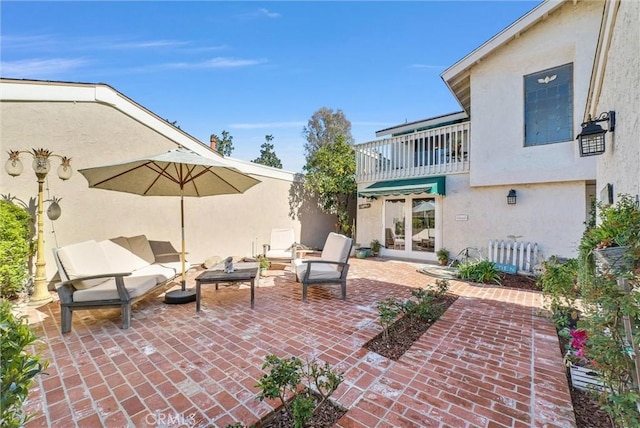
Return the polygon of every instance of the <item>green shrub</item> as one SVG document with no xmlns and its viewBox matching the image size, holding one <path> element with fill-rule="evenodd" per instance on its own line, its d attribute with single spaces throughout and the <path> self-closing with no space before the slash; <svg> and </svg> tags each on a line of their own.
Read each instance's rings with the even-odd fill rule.
<svg viewBox="0 0 640 428">
<path fill-rule="evenodd" d="M 390 298 L 385 300 L 384 300 L 377 303 L 377 308 L 379 312 L 379 316 L 381 325 L 383 329 L 383 338 L 386 340 L 388 337 L 388 330 L 391 325 L 402 311 L 407 309 L 404 305 L 395 298 Z"/>
<path fill-rule="evenodd" d="M 420 288 L 414 289 L 411 292 L 412 299 L 408 299 L 403 301 L 393 298 L 386 299 L 377 303 L 377 307 L 379 311 L 380 322 L 383 328 L 383 339 L 387 341 L 389 328 L 400 314 L 407 316 L 416 316 L 431 321 L 442 315 L 443 309 L 440 305 L 433 305 L 434 300 L 444 296 L 449 291 L 449 282 L 445 279 L 436 280 L 436 289 L 432 290 Z"/>
<path fill-rule="evenodd" d="M 640 415 L 637 404 L 640 400 L 639 385 L 634 384 L 634 364 L 631 351 L 638 349 L 640 317 L 640 278 L 637 270 L 640 257 L 640 209 L 631 195 L 618 195 L 618 203 L 609 206 L 598 203 L 599 222 L 590 221 L 579 246 L 578 273 L 578 281 L 583 312 L 580 321 L 580 328 L 585 329 L 589 339 L 586 345 L 588 358 L 604 383 L 604 388 L 599 395 L 599 400 L 617 427 L 640 427 Z M 593 255 L 594 249 L 610 246 L 628 246 L 627 255 L 633 263 L 630 271 L 617 273 L 610 271 L 600 272 L 596 270 Z M 628 280 L 625 290 L 617 282 L 619 276 Z M 635 323 L 636 329 L 630 328 Z"/>
<path fill-rule="evenodd" d="M 48 366 L 48 362 L 42 361 L 41 356 L 29 353 L 24 349 L 34 344 L 37 338 L 28 325 L 26 317 L 16 317 L 11 311 L 11 304 L 4 300 L 0 300 L 0 379 L 1 387 L 0 410 L 0 426 L 4 428 L 22 427 L 33 415 L 25 415 L 23 411 L 23 402 L 28 397 L 29 388 L 34 382 L 35 376 L 39 374 Z"/>
<path fill-rule="evenodd" d="M 256 385 L 261 391 L 257 398 L 262 401 L 266 398 L 280 400 L 285 410 L 293 420 L 295 428 L 302 428 L 313 416 L 318 408 L 324 404 L 343 381 L 343 375 L 333 370 L 329 364 L 320 365 L 315 360 L 305 364 L 298 358 L 294 356 L 289 358 L 280 358 L 274 355 L 266 355 L 262 369 L 270 368 L 269 373 L 264 375 Z M 312 395 L 313 390 L 320 398 L 316 401 Z M 293 395 L 293 400 L 289 401 L 286 398 Z M 306 389 L 300 388 L 304 381 Z"/>
<path fill-rule="evenodd" d="M 542 269 L 542 273 L 537 282 L 541 287 L 552 314 L 554 323 L 558 329 L 569 326 L 569 324 L 575 324 L 572 319 L 577 319 L 576 302 L 580 295 L 580 291 L 578 285 L 578 259 L 572 259 L 562 260 L 552 256 L 547 261 L 543 262 Z"/>
<path fill-rule="evenodd" d="M 492 282 L 497 284 L 501 284 L 501 272 L 496 268 L 492 262 L 485 260 L 475 263 L 463 263 L 458 268 L 458 274 L 462 280 L 463 279 L 479 283 L 487 283 Z"/>
<path fill-rule="evenodd" d="M 28 263 L 29 257 L 32 253 L 31 234 L 31 228 L 32 218 L 26 210 L 6 200 L 0 200 L 0 297 L 11 299 L 17 297 L 24 287 L 28 276 Z"/>
</svg>

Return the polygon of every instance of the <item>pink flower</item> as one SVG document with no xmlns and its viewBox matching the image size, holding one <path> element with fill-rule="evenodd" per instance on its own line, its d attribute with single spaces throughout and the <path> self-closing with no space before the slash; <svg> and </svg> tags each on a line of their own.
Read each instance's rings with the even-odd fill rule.
<svg viewBox="0 0 640 428">
<path fill-rule="evenodd" d="M 587 334 L 585 330 L 571 330 L 570 333 L 573 338 L 573 339 L 570 344 L 571 347 L 579 351 L 581 351 L 584 346 L 585 346 L 588 339 Z"/>
</svg>

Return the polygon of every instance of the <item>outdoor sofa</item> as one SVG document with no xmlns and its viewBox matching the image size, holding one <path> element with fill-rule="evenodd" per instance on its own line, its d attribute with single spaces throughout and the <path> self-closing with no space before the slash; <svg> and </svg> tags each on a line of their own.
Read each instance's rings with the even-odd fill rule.
<svg viewBox="0 0 640 428">
<path fill-rule="evenodd" d="M 159 287 L 164 285 L 181 273 L 180 255 L 168 241 L 150 241 L 143 235 L 129 237 L 120 237 L 102 241 L 90 240 L 54 249 L 54 255 L 61 281 L 55 285 L 60 299 L 61 313 L 61 329 L 64 334 L 71 331 L 73 310 L 111 307 L 120 307 L 122 312 L 122 328 L 127 329 L 130 325 L 132 305 Z"/>
</svg>

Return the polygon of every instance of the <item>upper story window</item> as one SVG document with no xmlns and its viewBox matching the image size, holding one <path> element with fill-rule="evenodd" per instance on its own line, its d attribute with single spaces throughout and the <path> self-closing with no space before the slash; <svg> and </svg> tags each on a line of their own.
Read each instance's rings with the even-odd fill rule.
<svg viewBox="0 0 640 428">
<path fill-rule="evenodd" d="M 573 140 L 573 64 L 569 64 L 561 66 L 524 76 L 525 104 L 524 108 L 525 136 L 525 146 L 534 146 L 569 141 Z"/>
</svg>

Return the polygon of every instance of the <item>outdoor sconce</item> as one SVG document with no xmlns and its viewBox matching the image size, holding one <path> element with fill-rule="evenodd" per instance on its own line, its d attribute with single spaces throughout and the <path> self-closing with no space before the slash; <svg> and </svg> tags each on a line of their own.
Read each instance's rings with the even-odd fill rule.
<svg viewBox="0 0 640 428">
<path fill-rule="evenodd" d="M 33 158 L 32 167 L 37 178 L 38 186 L 37 229 L 37 246 L 36 253 L 37 257 L 35 265 L 34 292 L 30 300 L 29 304 L 33 306 L 38 306 L 47 303 L 52 300 L 47 288 L 46 267 L 46 263 L 44 255 L 44 211 L 43 207 L 44 201 L 43 185 L 51 166 L 49 157 L 57 157 L 61 159 L 61 165 L 57 168 L 57 173 L 60 179 L 67 180 L 71 177 L 73 172 L 70 164 L 71 158 L 58 155 L 47 149 L 41 148 L 28 151 L 9 150 L 9 158 L 5 164 L 5 169 L 8 174 L 13 177 L 19 176 L 23 171 L 23 165 L 20 159 L 20 154 L 28 154 Z M 47 211 L 48 216 L 54 221 L 62 214 L 55 198 Z"/>
<path fill-rule="evenodd" d="M 607 131 L 602 128 L 597 122 L 608 122 L 608 131 L 614 132 L 615 128 L 615 111 L 608 111 L 600 114 L 597 118 L 592 119 L 590 115 L 588 121 L 581 124 L 582 128 L 582 132 L 576 137 L 579 140 L 580 156 L 583 157 L 601 154 L 605 152 L 605 134 Z"/>
<path fill-rule="evenodd" d="M 510 205 L 515 205 L 517 200 L 516 191 L 513 189 L 512 189 L 508 192 L 507 199 L 507 204 Z"/>
</svg>

